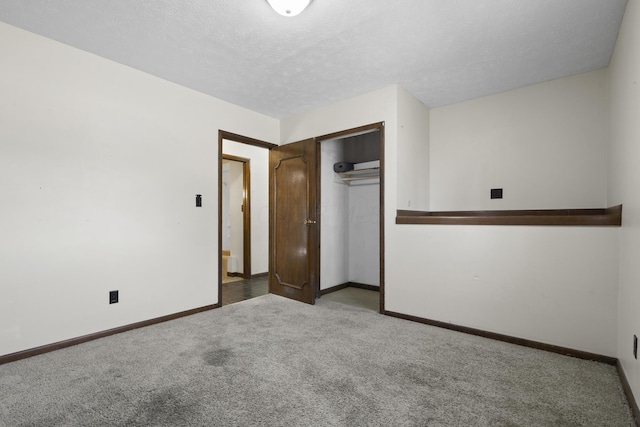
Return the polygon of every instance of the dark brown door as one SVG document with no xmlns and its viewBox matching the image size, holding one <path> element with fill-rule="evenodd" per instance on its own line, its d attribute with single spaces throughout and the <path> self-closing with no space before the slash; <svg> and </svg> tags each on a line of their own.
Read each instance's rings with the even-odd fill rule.
<svg viewBox="0 0 640 427">
<path fill-rule="evenodd" d="M 315 139 L 311 139 L 273 148 L 270 152 L 270 246 L 269 292 L 310 304 L 314 304 L 318 282 L 317 266 L 318 260 L 317 236 L 316 181 L 317 156 Z"/>
</svg>

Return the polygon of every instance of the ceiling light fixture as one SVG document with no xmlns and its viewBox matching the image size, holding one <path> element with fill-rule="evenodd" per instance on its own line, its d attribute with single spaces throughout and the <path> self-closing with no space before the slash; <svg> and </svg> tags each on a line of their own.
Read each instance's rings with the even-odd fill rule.
<svg viewBox="0 0 640 427">
<path fill-rule="evenodd" d="M 311 0 L 267 0 L 271 7 L 279 14 L 283 16 L 291 17 L 295 16 L 299 14 L 310 4 Z"/>
</svg>

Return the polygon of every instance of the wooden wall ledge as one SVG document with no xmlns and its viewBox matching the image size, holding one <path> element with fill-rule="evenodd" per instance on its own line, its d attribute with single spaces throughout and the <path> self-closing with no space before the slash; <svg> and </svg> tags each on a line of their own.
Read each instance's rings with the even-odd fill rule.
<svg viewBox="0 0 640 427">
<path fill-rule="evenodd" d="M 397 210 L 396 224 L 446 224 L 469 225 L 495 225 L 558 226 L 621 226 L 622 212 L 622 205 L 603 209 L 572 209 L 550 210 L 513 210 L 491 211 L 419 211 Z"/>
</svg>

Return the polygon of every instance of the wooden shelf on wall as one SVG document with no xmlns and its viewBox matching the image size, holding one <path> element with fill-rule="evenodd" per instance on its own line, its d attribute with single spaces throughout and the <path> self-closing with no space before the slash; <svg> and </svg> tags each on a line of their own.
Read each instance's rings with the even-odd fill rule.
<svg viewBox="0 0 640 427">
<path fill-rule="evenodd" d="M 463 225 L 508 225 L 533 226 L 621 226 L 622 220 L 622 204 L 614 207 L 598 209 L 525 210 L 475 211 L 419 211 L 397 210 L 396 224 L 440 224 Z"/>
</svg>

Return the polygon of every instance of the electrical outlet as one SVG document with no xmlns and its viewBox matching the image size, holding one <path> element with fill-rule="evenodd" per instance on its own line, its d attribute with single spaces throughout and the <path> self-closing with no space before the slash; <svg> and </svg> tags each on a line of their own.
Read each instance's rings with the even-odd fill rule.
<svg viewBox="0 0 640 427">
<path fill-rule="evenodd" d="M 493 199 L 502 199 L 503 197 L 503 189 L 501 188 L 494 188 L 490 190 L 490 198 Z"/>
<path fill-rule="evenodd" d="M 633 338 L 633 354 L 635 359 L 637 360 L 638 356 L 638 339 L 636 335 L 634 335 Z"/>
<path fill-rule="evenodd" d="M 114 291 L 110 291 L 109 294 L 109 304 L 111 304 L 118 303 L 119 297 L 118 292 L 120 292 L 116 290 Z"/>
</svg>

